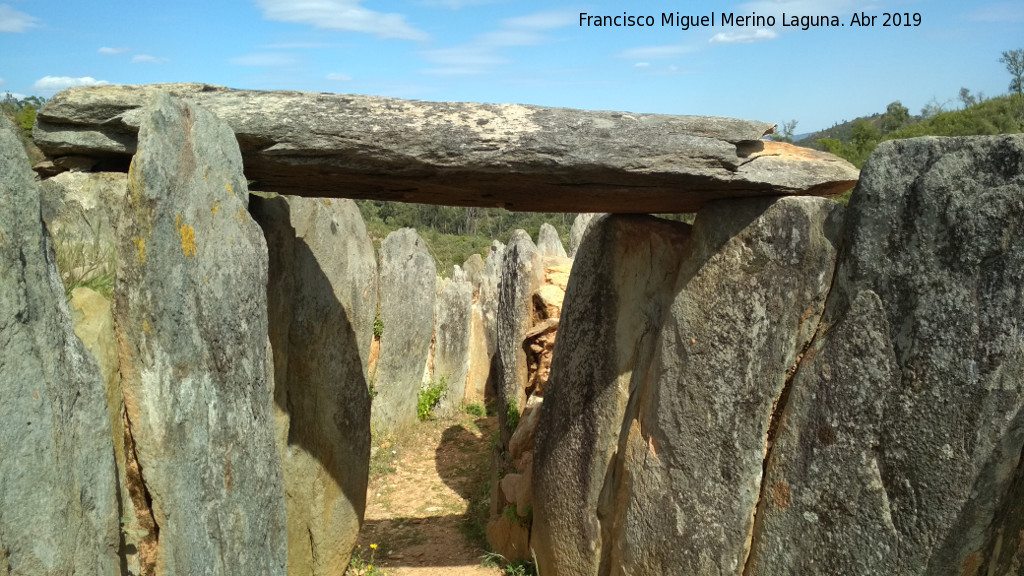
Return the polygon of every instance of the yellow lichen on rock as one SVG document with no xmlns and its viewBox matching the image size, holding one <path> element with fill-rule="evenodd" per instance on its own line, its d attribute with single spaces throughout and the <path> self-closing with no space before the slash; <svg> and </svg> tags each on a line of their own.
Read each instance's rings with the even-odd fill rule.
<svg viewBox="0 0 1024 576">
<path fill-rule="evenodd" d="M 146 239 L 143 237 L 134 237 L 133 242 L 135 243 L 137 250 L 137 264 L 145 264 L 146 260 Z"/>
<path fill-rule="evenodd" d="M 183 254 L 187 257 L 194 257 L 197 251 L 195 240 L 194 227 L 183 223 L 183 215 L 180 213 L 176 216 L 175 225 L 181 237 L 181 246 Z"/>
</svg>

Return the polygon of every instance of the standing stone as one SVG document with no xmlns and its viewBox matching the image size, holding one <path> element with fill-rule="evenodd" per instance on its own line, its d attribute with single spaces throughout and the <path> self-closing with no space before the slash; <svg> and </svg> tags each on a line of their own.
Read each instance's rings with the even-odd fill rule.
<svg viewBox="0 0 1024 576">
<path fill-rule="evenodd" d="M 611 528 L 600 523 L 597 514 L 602 492 L 611 497 L 610 487 L 605 488 L 619 436 L 631 392 L 641 389 L 652 363 L 659 326 L 672 301 L 673 290 L 690 231 L 688 225 L 641 216 L 613 216 L 600 220 L 578 253 L 562 312 L 552 370 L 536 433 L 533 469 L 534 518 L 532 544 L 542 575 L 597 575 L 602 555 L 602 532 Z"/>
<path fill-rule="evenodd" d="M 483 311 L 479 303 L 474 302 L 471 307 L 469 347 L 469 370 L 466 383 L 465 400 L 466 404 L 484 404 L 486 400 L 486 386 L 490 374 L 491 358 L 487 348 L 488 335 L 486 332 Z"/>
<path fill-rule="evenodd" d="M 40 192 L 25 153 L 10 122 L 0 114 L 0 330 L 0 489 L 0 573 L 41 575 L 118 574 L 119 515 L 110 426 L 105 405 L 104 384 L 97 365 L 73 333 L 69 309 L 54 262 L 54 253 L 40 215 Z"/>
<path fill-rule="evenodd" d="M 132 471 L 151 508 L 137 510 L 139 523 L 154 522 L 152 547 L 142 561 L 159 574 L 285 574 L 287 558 L 285 508 L 281 466 L 275 444 L 270 390 L 267 380 L 267 253 L 262 233 L 247 211 L 248 196 L 240 155 L 231 129 L 204 110 L 157 92 L 145 110 L 139 137 L 139 150 L 132 162 L 124 214 L 118 226 L 118 276 L 114 299 L 124 398 L 137 465 Z"/>
<path fill-rule="evenodd" d="M 436 292 L 436 265 L 422 238 L 412 228 L 403 228 L 388 235 L 380 248 L 380 313 L 383 323 L 383 332 L 380 343 L 380 354 L 373 377 L 375 396 L 373 400 L 372 426 L 381 431 L 394 431 L 415 422 L 417 417 L 417 398 L 427 364 L 433 335 Z"/>
<path fill-rule="evenodd" d="M 465 281 L 448 281 L 440 290 L 437 305 L 437 324 L 435 333 L 434 380 L 446 379 L 447 391 L 438 408 L 438 415 L 449 415 L 457 413 L 466 399 L 466 388 L 470 365 L 470 346 L 472 311 L 472 285 Z"/>
<path fill-rule="evenodd" d="M 1022 467 L 1024 440 L 1024 354 L 1021 332 L 1024 321 L 1024 135 L 963 138 L 926 138 L 882 143 L 871 156 L 852 199 L 834 284 L 818 333 L 799 366 L 767 464 L 747 574 L 1020 574 Z"/>
<path fill-rule="evenodd" d="M 311 199 L 277 196 L 270 199 L 253 196 L 250 210 L 265 232 L 269 249 L 269 327 L 274 363 L 274 405 L 278 447 L 283 467 L 288 527 L 288 576 L 324 576 L 344 573 L 364 515 L 370 448 L 370 400 L 366 373 L 376 308 L 377 268 L 373 247 L 356 204 L 350 200 Z"/>
<path fill-rule="evenodd" d="M 773 409 L 784 389 L 792 366 L 813 335 L 831 282 L 840 212 L 836 203 L 818 198 L 744 199 L 710 204 L 700 212 L 675 280 L 672 300 L 660 317 L 655 313 L 640 314 L 619 304 L 588 301 L 591 315 L 638 316 L 661 330 L 645 337 L 628 330 L 617 330 L 621 339 L 633 334 L 635 344 L 621 348 L 581 348 L 581 342 L 601 342 L 568 323 L 569 308 L 580 305 L 568 294 L 538 438 L 535 474 L 537 510 L 536 548 L 544 574 L 741 574 L 747 553 Z M 608 374 L 633 374 L 629 383 L 606 388 L 609 377 L 591 378 L 578 385 L 572 363 L 634 349 L 636 361 Z M 558 554 L 556 544 L 587 551 L 578 557 Z M 557 513 L 573 506 L 589 512 L 570 518 Z M 582 250 L 573 276 L 586 273 Z M 629 292 L 629 298 L 648 299 L 643 293 Z M 593 433 L 597 441 L 590 444 L 583 432 Z M 647 261 L 647 255 L 634 253 L 636 260 Z"/>
<path fill-rule="evenodd" d="M 142 530 L 135 520 L 136 512 L 129 488 L 127 473 L 128 460 L 125 447 L 125 413 L 120 375 L 119 354 L 113 317 L 111 300 L 87 287 L 77 287 L 72 291 L 70 300 L 72 319 L 75 333 L 96 361 L 104 381 L 106 406 L 111 429 L 115 465 L 121 510 L 120 518 L 130 519 L 122 525 L 123 551 L 127 568 L 134 574 L 140 574 L 138 550 L 142 542 Z"/>
<path fill-rule="evenodd" d="M 127 185 L 127 176 L 122 172 L 105 173 L 65 172 L 42 182 L 41 189 L 42 215 L 52 236 L 59 242 L 63 241 L 76 242 L 90 248 L 95 244 L 99 254 L 110 255 L 116 250 L 116 227 L 122 208 Z"/>
<path fill-rule="evenodd" d="M 551 257 L 566 258 L 567 254 L 563 246 L 557 230 L 550 223 L 543 223 L 539 230 L 537 244 L 537 249 L 543 257 Z"/>
<path fill-rule="evenodd" d="M 498 412 L 502 445 L 506 446 L 511 434 L 507 415 L 510 409 L 520 413 L 526 408 L 527 361 L 522 345 L 526 332 L 530 327 L 532 315 L 532 293 L 542 284 L 544 272 L 542 258 L 528 234 L 522 230 L 516 230 L 512 234 L 504 255 L 499 289 L 496 330 L 497 338 L 495 389 L 498 403 Z"/>
<path fill-rule="evenodd" d="M 681 267 L 676 295 L 664 325 L 649 382 L 631 401 L 636 406 L 622 427 L 620 484 L 611 489 L 617 501 L 610 529 L 611 562 L 624 572 L 651 574 L 706 573 L 741 574 L 748 553 L 771 425 L 795 364 L 815 333 L 832 279 L 843 207 L 825 199 L 785 197 L 712 203 L 699 212 L 693 230 L 691 253 Z"/>
<path fill-rule="evenodd" d="M 487 338 L 487 348 L 490 356 L 494 356 L 497 350 L 497 319 L 499 300 L 499 288 L 503 267 L 504 257 L 506 250 L 506 245 L 497 240 L 493 240 L 485 262 L 484 270 L 480 278 L 480 283 L 478 289 L 478 299 L 484 320 L 485 330 Z"/>
<path fill-rule="evenodd" d="M 478 292 L 481 280 L 481 277 L 484 272 L 485 266 L 484 258 L 479 253 L 474 253 L 467 258 L 462 267 L 466 275 L 466 280 L 472 284 L 474 291 L 474 296 Z"/>
<path fill-rule="evenodd" d="M 574 258 L 585 236 L 597 217 L 602 215 L 599 213 L 581 213 L 576 216 L 570 231 L 567 253 L 567 258 Z"/>
</svg>

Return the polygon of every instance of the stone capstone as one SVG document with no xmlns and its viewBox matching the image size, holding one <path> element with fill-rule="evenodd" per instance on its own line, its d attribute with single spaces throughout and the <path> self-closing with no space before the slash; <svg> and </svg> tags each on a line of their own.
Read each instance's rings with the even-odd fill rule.
<svg viewBox="0 0 1024 576">
<path fill-rule="evenodd" d="M 280 459 L 275 444 L 271 392 L 267 371 L 267 249 L 260 228 L 247 213 L 248 193 L 237 144 L 230 128 L 204 109 L 157 92 L 141 113 L 138 151 L 132 161 L 123 215 L 118 225 L 118 272 L 114 303 L 124 399 L 135 462 L 129 464 L 130 480 L 141 493 L 133 493 L 139 525 L 152 525 L 146 549 L 140 549 L 146 573 L 187 574 L 199 569 L 215 574 L 286 574 L 287 554 L 285 498 Z"/>
<path fill-rule="evenodd" d="M 53 248 L 40 215 L 40 192 L 27 157 L 9 119 L 0 114 L 0 256 L 0 424 L 0 573 L 46 575 L 119 573 L 119 508 L 117 502 L 117 485 L 103 378 L 95 361 L 74 333 L 64 290 L 55 265 Z"/>
<path fill-rule="evenodd" d="M 715 199 L 786 194 L 836 195 L 854 185 L 859 174 L 852 165 L 830 154 L 761 139 L 774 131 L 774 124 L 725 118 L 587 111 L 533 106 L 411 101 L 369 96 L 235 90 L 200 83 L 139 86 L 94 86 L 73 88 L 55 95 L 39 113 L 33 137 L 48 156 L 85 155 L 113 165 L 135 153 L 143 106 L 154 91 L 166 91 L 211 111 L 233 128 L 245 159 L 246 175 L 258 189 L 305 196 L 344 197 L 449 205 L 484 206 L 543 212 L 690 212 Z"/>
<path fill-rule="evenodd" d="M 252 197 L 250 211 L 265 233 L 269 249 L 269 273 L 268 294 L 270 340 L 273 351 L 274 376 L 273 380 L 277 446 L 283 468 L 288 528 L 288 575 L 293 576 L 326 576 L 345 572 L 364 515 L 369 468 L 371 406 L 366 372 L 377 302 L 377 266 L 372 243 L 354 201 L 275 196 L 270 198 Z"/>
</svg>

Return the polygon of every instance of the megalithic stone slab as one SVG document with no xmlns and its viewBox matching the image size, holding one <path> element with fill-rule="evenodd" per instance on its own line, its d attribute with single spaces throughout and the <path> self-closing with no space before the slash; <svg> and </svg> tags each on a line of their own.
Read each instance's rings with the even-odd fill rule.
<svg viewBox="0 0 1024 576">
<path fill-rule="evenodd" d="M 138 151 L 131 164 L 125 210 L 118 226 L 118 274 L 114 302 L 125 405 L 142 482 L 150 501 L 156 547 L 142 563 L 154 566 L 158 574 L 285 575 L 287 558 L 284 492 L 281 465 L 276 448 L 267 369 L 267 250 L 261 230 L 247 212 L 248 196 L 240 155 L 230 128 L 205 110 L 158 92 L 144 109 Z"/>
<path fill-rule="evenodd" d="M 383 432 L 396 431 L 417 421 L 417 399 L 429 357 L 435 324 L 436 282 L 436 264 L 423 239 L 410 227 L 391 232 L 380 246 L 379 287 L 380 316 L 384 325 L 380 340 L 380 353 L 375 372 L 371 377 L 374 391 L 371 422 L 374 429 Z"/>
<path fill-rule="evenodd" d="M 284 474 L 288 527 L 288 576 L 324 576 L 344 573 L 364 515 L 370 452 L 370 402 L 366 372 L 377 300 L 377 265 L 373 247 L 356 204 L 352 200 L 311 199 L 292 197 L 263 198 L 252 196 L 250 210 L 265 232 L 270 256 L 268 294 L 270 334 L 275 368 L 274 391 L 277 440 Z"/>
<path fill-rule="evenodd" d="M 798 574 L 1021 574 L 1024 428 L 1024 135 L 962 138 L 924 138 L 882 143 L 865 165 L 864 176 L 852 198 L 834 280 L 817 335 L 798 367 L 768 461 L 747 575 Z"/>
<path fill-rule="evenodd" d="M 836 195 L 852 187 L 859 175 L 853 165 L 826 153 L 761 139 L 774 130 L 774 124 L 726 118 L 591 111 L 533 106 L 411 101 L 370 96 L 235 90 L 202 84 L 78 87 L 59 93 L 41 110 L 35 131 L 36 142 L 49 156 L 86 155 L 110 160 L 134 153 L 141 108 L 150 93 L 162 89 L 191 101 L 216 114 L 235 130 L 253 188 L 304 196 L 364 198 L 448 205 L 504 207 L 516 211 L 564 212 L 691 212 L 713 199 L 784 194 Z"/>
<path fill-rule="evenodd" d="M 41 218 L 39 189 L 24 151 L 10 122 L 0 113 L 0 326 L 0 539 L 0 573 L 54 576 L 69 574 L 118 574 L 119 512 L 116 499 L 117 486 L 103 379 L 96 363 L 73 332 L 69 310 L 55 264 L 53 248 Z"/>
<path fill-rule="evenodd" d="M 567 287 L 550 375 L 536 435 L 532 482 L 534 505 L 532 544 L 542 574 L 554 576 L 599 576 L 602 558 L 613 544 L 603 541 L 611 526 L 602 526 L 606 510 L 597 511 L 602 494 L 613 495 L 608 482 L 631 391 L 642 386 L 654 356 L 656 339 L 665 313 L 671 303 L 673 290 L 690 233 L 690 225 L 647 217 L 614 215 L 598 219 L 580 249 Z"/>
</svg>

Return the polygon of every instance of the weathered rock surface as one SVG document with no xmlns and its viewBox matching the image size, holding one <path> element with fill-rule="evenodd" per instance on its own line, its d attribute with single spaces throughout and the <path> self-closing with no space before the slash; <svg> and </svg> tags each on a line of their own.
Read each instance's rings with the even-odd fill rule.
<svg viewBox="0 0 1024 576">
<path fill-rule="evenodd" d="M 834 195 L 849 189 L 857 179 L 857 169 L 833 155 L 760 139 L 774 130 L 773 124 L 723 118 L 585 111 L 531 106 L 420 102 L 367 96 L 233 90 L 201 84 L 139 86 L 98 86 L 74 88 L 55 95 L 40 112 L 34 135 L 39 145 L 49 156 L 86 155 L 109 161 L 134 153 L 141 107 L 153 91 L 166 90 L 200 105 L 228 123 L 236 133 L 246 164 L 246 176 L 260 189 L 307 196 L 366 198 L 450 205 L 491 206 L 546 212 L 689 212 L 714 199 L 783 194 Z"/>
<path fill-rule="evenodd" d="M 790 197 L 776 200 L 749 200 L 711 204 L 698 213 L 693 230 L 691 251 L 681 266 L 677 292 L 662 329 L 654 364 L 646 385 L 629 400 L 636 406 L 616 431 L 623 440 L 618 449 L 623 456 L 614 475 L 621 484 L 613 489 L 617 501 L 609 538 L 611 564 L 626 572 L 650 574 L 707 573 L 741 574 L 747 557 L 772 420 L 796 361 L 815 333 L 831 282 L 843 208 L 828 200 Z"/>
<path fill-rule="evenodd" d="M 380 314 L 383 321 L 383 333 L 380 340 L 380 355 L 372 378 L 375 394 L 372 411 L 372 426 L 381 431 L 393 431 L 415 422 L 417 398 L 430 352 L 435 320 L 434 315 L 436 296 L 436 265 L 421 237 L 410 227 L 391 232 L 380 248 L 379 287 Z"/>
<path fill-rule="evenodd" d="M 364 515 L 370 448 L 370 401 L 366 371 L 372 337 L 377 295 L 377 265 L 373 247 L 358 209 L 352 200 L 310 199 L 280 196 L 271 198 L 252 197 L 250 210 L 264 232 L 269 248 L 269 328 L 274 360 L 274 403 L 278 449 L 283 469 L 288 525 L 288 575 L 293 576 L 324 576 L 344 573 Z"/>
<path fill-rule="evenodd" d="M 524 230 L 515 230 L 512 235 L 504 253 L 499 292 L 496 329 L 497 338 L 495 387 L 502 445 L 506 446 L 511 434 L 507 415 L 511 407 L 519 414 L 526 408 L 527 357 L 522 346 L 524 338 L 532 323 L 533 310 L 532 295 L 543 281 L 543 260 L 529 235 Z"/>
<path fill-rule="evenodd" d="M 143 565 L 161 574 L 285 574 L 287 559 L 285 505 L 280 460 L 275 446 L 271 394 L 267 379 L 267 249 L 260 229 L 247 212 L 248 195 L 239 152 L 230 128 L 203 109 L 158 92 L 142 113 L 138 152 L 132 162 L 124 215 L 118 225 L 118 279 L 114 297 L 124 399 L 137 463 L 128 470 L 151 507 L 143 510 L 136 501 L 139 524 L 154 523 L 150 552 L 143 551 Z"/>
<path fill-rule="evenodd" d="M 78 238 L 95 237 L 102 246 L 112 249 L 116 241 L 116 228 L 127 186 L 127 176 L 121 172 L 88 173 L 82 172 L 67 172 L 42 181 L 41 200 L 42 214 L 52 235 L 66 234 Z"/>
<path fill-rule="evenodd" d="M 544 576 L 572 574 L 597 575 L 601 559 L 603 527 L 597 517 L 597 507 L 610 471 L 630 393 L 641 387 L 650 369 L 659 328 L 672 299 L 672 293 L 691 227 L 649 217 L 612 216 L 599 220 L 577 254 L 562 313 L 554 363 L 537 430 L 533 466 L 534 515 L 532 545 Z"/>
<path fill-rule="evenodd" d="M 447 392 L 438 406 L 438 415 L 450 415 L 457 413 L 466 399 L 466 390 L 471 358 L 470 354 L 473 287 L 468 281 L 449 281 L 443 285 L 438 295 L 436 318 L 434 357 L 433 369 L 434 381 L 444 378 L 447 385 Z"/>
<path fill-rule="evenodd" d="M 65 255 L 66 264 L 75 268 L 60 271 L 66 282 L 72 276 L 88 282 L 100 275 L 113 274 L 116 239 L 116 227 L 122 208 L 127 185 L 126 175 L 120 172 L 98 173 L 66 172 L 42 182 L 41 187 L 42 216 L 58 251 Z"/>
<path fill-rule="evenodd" d="M 567 249 L 567 257 L 574 258 L 585 235 L 596 218 L 602 215 L 599 213 L 580 213 L 575 218 L 572 226 L 570 230 L 569 241 Z"/>
<path fill-rule="evenodd" d="M 619 299 L 602 306 L 617 324 L 618 342 L 603 341 L 570 320 L 579 292 L 567 295 L 535 457 L 537 516 L 534 541 L 544 574 L 674 574 L 741 574 L 748 549 L 773 409 L 785 387 L 790 369 L 814 333 L 831 279 L 839 228 L 838 204 L 808 197 L 717 202 L 701 210 L 684 253 L 680 243 L 673 294 L 665 295 L 665 283 L 650 297 L 645 283 L 614 291 Z M 625 359 L 579 385 L 578 364 L 601 357 Z M 577 259 L 574 276 L 616 277 L 623 271 L 593 271 L 592 257 L 583 260 L 589 239 Z M 588 512 L 571 517 L 558 514 L 572 506 Z M 626 246 L 605 246 L 612 255 L 626 251 Z M 646 253 L 632 252 L 633 260 L 647 261 Z M 582 553 L 561 555 L 559 545 Z M 650 273 L 670 269 L 667 260 Z"/>
<path fill-rule="evenodd" d="M 1024 356 L 1020 333 L 1024 315 L 1024 135 L 968 138 L 928 138 L 882 143 L 871 157 L 850 205 L 841 255 L 820 330 L 798 368 L 768 462 L 747 574 L 1020 574 L 1022 545 L 1020 520 L 1024 434 Z"/>
<path fill-rule="evenodd" d="M 471 307 L 469 347 L 469 370 L 466 383 L 465 400 L 466 404 L 484 404 L 486 400 L 486 387 L 490 372 L 492 356 L 487 349 L 488 337 L 486 333 L 483 313 L 479 304 L 474 302 Z"/>
<path fill-rule="evenodd" d="M 127 472 L 128 461 L 125 448 L 125 423 L 124 405 L 120 378 L 118 349 L 112 310 L 112 303 L 110 299 L 86 287 L 76 287 L 71 294 L 70 304 L 74 331 L 97 363 L 104 382 L 106 406 L 110 424 L 119 495 L 120 518 L 135 519 L 136 512 L 128 485 Z M 131 573 L 139 574 L 138 549 L 141 543 L 141 529 L 136 522 L 125 522 L 122 531 L 123 544 L 120 549 L 124 555 L 125 564 Z"/>
<path fill-rule="evenodd" d="M 484 258 L 479 254 L 474 253 L 468 258 L 462 266 L 466 276 L 466 280 L 472 284 L 474 291 L 474 296 L 478 292 L 482 274 L 484 273 L 486 264 Z"/>
<path fill-rule="evenodd" d="M 493 356 L 497 350 L 497 324 L 499 300 L 500 300 L 499 287 L 503 270 L 506 245 L 494 239 L 486 258 L 484 270 L 480 277 L 479 285 L 477 286 L 478 300 L 483 315 L 487 339 L 487 346 L 489 354 Z"/>
<path fill-rule="evenodd" d="M 117 487 L 103 380 L 97 365 L 74 334 L 65 295 L 54 262 L 54 252 L 41 219 L 39 189 L 25 153 L 8 119 L 0 114 L 0 248 L 0 416 L 0 573 L 44 575 L 118 574 L 119 518 Z"/>
<path fill-rule="evenodd" d="M 537 242 L 537 248 L 543 257 L 553 257 L 566 258 L 567 255 L 560 238 L 557 229 L 549 223 L 543 223 L 539 230 Z"/>
</svg>

